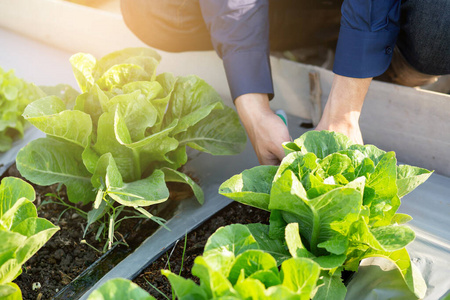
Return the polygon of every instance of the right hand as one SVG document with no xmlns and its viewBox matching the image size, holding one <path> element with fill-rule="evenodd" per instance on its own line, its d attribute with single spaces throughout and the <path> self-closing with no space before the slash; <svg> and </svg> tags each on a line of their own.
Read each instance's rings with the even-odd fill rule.
<svg viewBox="0 0 450 300">
<path fill-rule="evenodd" d="M 260 164 L 265 165 L 278 165 L 284 157 L 285 153 L 281 143 L 291 141 L 287 127 L 280 117 L 275 114 L 271 109 L 269 105 L 269 99 L 267 94 L 254 94 L 245 94 L 238 97 L 235 101 L 236 109 L 243 124 L 257 156 Z"/>
</svg>

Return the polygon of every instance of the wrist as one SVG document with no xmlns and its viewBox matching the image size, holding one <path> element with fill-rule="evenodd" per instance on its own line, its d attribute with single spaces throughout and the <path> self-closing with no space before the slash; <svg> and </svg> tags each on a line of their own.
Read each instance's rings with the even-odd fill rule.
<svg viewBox="0 0 450 300">
<path fill-rule="evenodd" d="M 235 103 L 236 109 L 240 118 L 244 124 L 249 121 L 255 121 L 259 119 L 268 113 L 273 113 L 270 107 L 268 94 L 250 93 L 252 94 L 245 94 L 240 96 L 236 98 Z"/>
</svg>

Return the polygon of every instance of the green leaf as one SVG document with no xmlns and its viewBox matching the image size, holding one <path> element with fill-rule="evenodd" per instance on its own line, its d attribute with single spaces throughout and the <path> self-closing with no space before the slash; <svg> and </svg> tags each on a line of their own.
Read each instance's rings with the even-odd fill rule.
<svg viewBox="0 0 450 300">
<path fill-rule="evenodd" d="M 308 131 L 300 137 L 293 142 L 300 148 L 302 153 L 307 154 L 305 153 L 311 152 L 315 154 L 318 158 L 322 159 L 330 154 L 344 150 L 350 147 L 352 144 L 351 140 L 346 136 L 342 134 L 330 131 Z"/>
<path fill-rule="evenodd" d="M 102 155 L 97 162 L 95 170 L 92 175 L 91 181 L 93 186 L 97 189 L 104 188 L 109 190 L 112 188 L 117 188 L 122 187 L 124 183 L 121 175 L 118 169 L 115 161 L 111 153 L 107 153 Z"/>
<path fill-rule="evenodd" d="M 123 184 L 121 187 L 111 187 L 109 194 L 114 200 L 123 205 L 133 207 L 154 205 L 166 201 L 169 196 L 169 192 L 165 183 L 164 174 L 161 170 L 156 170 L 153 174 L 143 179 Z"/>
<path fill-rule="evenodd" d="M 5 300 L 22 300 L 22 294 L 20 289 L 18 285 L 14 283 L 10 282 L 10 283 L 0 285 L 0 299 Z"/>
<path fill-rule="evenodd" d="M 301 257 L 312 258 L 314 257 L 304 246 L 302 242 L 300 237 L 298 223 L 291 223 L 286 226 L 286 230 L 285 237 L 287 246 L 292 257 Z"/>
<path fill-rule="evenodd" d="M 33 256 L 60 228 L 51 224 L 50 222 L 44 219 L 39 218 L 40 222 L 35 222 L 39 224 L 39 225 L 32 229 L 35 231 L 33 235 L 29 236 L 25 242 L 16 252 L 16 258 L 19 265 L 18 267 L 18 271 L 20 270 L 20 266 Z M 45 225 L 40 224 L 38 223 L 44 223 L 45 221 Z"/>
<path fill-rule="evenodd" d="M 315 258 L 312 258 L 315 262 L 319 264 L 322 269 L 331 270 L 339 267 L 343 265 L 347 258 L 346 254 L 338 255 L 331 254 L 331 255 L 324 256 L 320 256 Z"/>
<path fill-rule="evenodd" d="M 122 88 L 126 84 L 135 81 L 150 81 L 153 75 L 146 72 L 145 68 L 138 65 L 132 64 L 124 64 L 126 63 L 112 66 L 105 72 L 102 75 L 96 82 L 100 88 L 104 91 L 111 91 Z"/>
<path fill-rule="evenodd" d="M 175 294 L 179 299 L 186 300 L 195 300 L 199 299 L 200 300 L 204 299 L 207 300 L 207 295 L 205 291 L 193 281 L 189 279 L 185 279 L 167 270 L 161 270 L 161 273 L 169 280 L 172 287 L 175 292 Z"/>
<path fill-rule="evenodd" d="M 353 144 L 347 149 L 353 150 L 357 150 L 361 152 L 364 156 L 374 162 L 375 167 L 386 152 L 380 149 L 373 145 L 367 145 Z"/>
<path fill-rule="evenodd" d="M 121 278 L 117 278 L 109 280 L 89 295 L 88 300 L 106 300 L 123 299 L 146 300 L 151 300 L 156 299 L 150 295 L 136 284 L 129 280 Z"/>
<path fill-rule="evenodd" d="M 269 226 L 267 225 L 257 223 L 255 224 L 250 224 L 246 225 L 249 230 L 256 241 L 258 245 L 260 250 L 268 253 L 274 257 L 277 262 L 277 265 L 281 265 L 282 262 L 287 259 L 291 256 L 285 245 L 285 243 L 283 239 L 283 235 L 277 238 L 270 237 L 269 230 Z"/>
<path fill-rule="evenodd" d="M 250 231 L 245 225 L 237 224 L 232 224 L 232 225 L 221 227 L 212 235 L 209 238 L 204 248 L 204 255 L 208 254 L 208 252 L 212 251 L 227 254 L 225 253 L 230 253 L 236 256 L 248 250 L 253 249 L 258 249 L 259 247 L 255 239 L 252 235 Z"/>
<path fill-rule="evenodd" d="M 2 241 L 0 245 L 0 275 L 2 275 L 0 278 L 0 284 L 6 282 L 3 278 L 6 278 L 6 274 L 4 272 L 4 268 L 3 266 L 6 261 L 15 258 L 15 251 L 23 244 L 26 239 L 26 237 L 18 233 L 13 232 L 5 230 L 0 230 L 0 237 Z"/>
<path fill-rule="evenodd" d="M 136 65 L 136 58 L 150 58 L 158 63 L 161 59 L 161 56 L 154 50 L 147 47 L 135 47 L 133 48 L 126 48 L 121 50 L 115 51 L 104 56 L 100 59 L 96 67 L 94 74 L 95 79 L 97 80 L 108 70 L 115 65 L 123 63 L 135 63 Z M 146 63 L 141 64 L 138 62 L 137 64 L 144 68 L 148 67 L 144 64 Z M 146 69 L 146 73 L 152 73 L 151 69 Z"/>
<path fill-rule="evenodd" d="M 405 248 L 391 252 L 372 250 L 367 251 L 362 257 L 358 258 L 359 261 L 365 258 L 372 257 L 383 257 L 390 260 L 394 262 L 396 266 L 399 270 L 409 289 L 420 299 L 424 297 L 426 293 L 427 287 L 425 282 L 421 275 L 420 271 L 411 263 L 409 255 L 406 249 Z"/>
<path fill-rule="evenodd" d="M 299 296 L 293 292 L 288 288 L 282 285 L 277 285 L 279 286 L 273 286 L 267 289 L 265 294 L 266 294 L 269 299 L 274 299 L 293 300 L 298 300 Z M 304 298 L 299 298 L 302 299 Z"/>
<path fill-rule="evenodd" d="M 220 297 L 224 297 L 233 296 L 238 297 L 238 293 L 234 289 L 232 285 L 224 274 L 221 272 L 213 270 L 202 256 L 198 256 L 194 261 L 194 265 L 192 269 L 192 274 L 200 279 L 202 289 L 207 293 L 207 299 L 212 299 Z"/>
<path fill-rule="evenodd" d="M 288 169 L 279 179 L 275 181 L 272 187 L 269 209 L 275 209 L 282 210 L 284 219 L 288 222 L 299 223 L 300 234 L 308 244 L 306 245 L 313 254 L 317 256 L 319 253 L 326 254 L 317 248 L 325 248 L 328 252 L 339 255 L 344 253 L 348 245 L 347 236 L 351 224 L 358 219 L 362 200 L 361 192 L 351 188 L 338 188 L 313 199 L 308 199 L 305 194 L 305 190 L 295 175 Z"/>
<path fill-rule="evenodd" d="M 313 299 L 320 300 L 324 299 L 331 300 L 341 300 L 345 299 L 345 297 L 347 290 L 340 277 L 341 276 L 330 276 L 329 274 L 325 274 L 322 279 L 324 281 L 323 285 L 319 286 L 319 287 Z"/>
<path fill-rule="evenodd" d="M 69 85 L 65 84 L 59 84 L 55 86 L 40 86 L 40 88 L 46 95 L 51 96 L 55 96 L 61 99 L 64 103 L 67 108 L 71 109 L 75 106 L 76 100 L 80 93 Z"/>
<path fill-rule="evenodd" d="M 396 211 L 400 205 L 400 201 L 397 195 L 397 170 L 395 152 L 388 152 L 382 156 L 374 171 L 370 176 L 366 183 L 364 198 L 364 204 L 370 207 L 370 223 L 374 226 L 381 226 L 390 224 L 392 218 Z"/>
<path fill-rule="evenodd" d="M 32 186 L 26 182 L 18 178 L 12 177 L 6 177 L 2 179 L 0 186 L 0 224 L 6 229 L 10 229 L 29 217 L 37 217 L 36 208 L 31 202 L 35 200 L 35 192 Z"/>
<path fill-rule="evenodd" d="M 228 278 L 233 285 L 235 285 L 242 270 L 244 270 L 245 277 L 248 277 L 255 273 L 255 272 L 264 270 L 273 272 L 274 274 L 278 274 L 277 264 L 274 258 L 268 253 L 264 252 L 260 250 L 247 250 L 236 257 L 235 261 L 232 265 L 229 273 Z"/>
<path fill-rule="evenodd" d="M 281 275 L 284 286 L 288 288 L 295 293 L 299 295 L 299 299 L 303 299 L 307 300 L 311 298 L 311 295 L 315 288 L 320 274 L 320 266 L 312 260 L 305 258 L 292 258 L 283 262 L 281 269 Z"/>
<path fill-rule="evenodd" d="M 268 288 L 272 286 L 281 285 L 282 283 L 278 272 L 279 271 L 275 272 L 272 270 L 261 270 L 255 272 L 248 277 L 251 279 L 255 279 L 259 281 L 263 284 L 265 288 Z M 239 285 L 239 281 L 238 279 L 238 283 Z"/>
<path fill-rule="evenodd" d="M 182 77 L 178 77 L 174 87 L 168 107 L 164 118 L 163 127 L 167 126 L 177 119 L 178 123 L 173 132 L 175 134 L 185 131 L 190 127 L 194 125 L 209 115 L 213 109 L 219 109 L 224 107 L 223 103 L 218 93 L 209 85 L 204 80 L 192 75 L 190 76 Z"/>
<path fill-rule="evenodd" d="M 83 238 L 86 234 L 90 226 L 104 216 L 108 210 L 107 203 L 104 201 L 100 201 L 99 205 L 90 210 L 87 215 L 87 224 L 84 231 L 83 236 Z M 103 195 L 103 191 L 99 190 L 100 193 L 100 191 L 102 192 L 97 195 Z"/>
<path fill-rule="evenodd" d="M 169 168 L 164 168 L 160 169 L 163 171 L 165 177 L 165 181 L 168 182 L 177 182 L 184 183 L 189 185 L 193 191 L 196 198 L 199 203 L 202 204 L 204 203 L 204 196 L 203 191 L 199 185 L 192 179 L 187 175 L 185 174 Z"/>
<path fill-rule="evenodd" d="M 75 77 L 80 88 L 82 92 L 86 92 L 91 89 L 95 81 L 93 75 L 93 71 L 97 63 L 95 58 L 89 54 L 79 53 L 71 56 L 70 61 Z"/>
<path fill-rule="evenodd" d="M 318 167 L 316 154 L 310 153 L 303 154 L 299 152 L 295 152 L 287 155 L 282 161 L 279 167 L 274 179 L 278 179 L 286 170 L 290 170 L 294 172 L 297 176 L 299 180 L 302 180 L 308 175 L 312 172 Z"/>
<path fill-rule="evenodd" d="M 394 251 L 402 248 L 414 240 L 415 234 L 413 230 L 406 226 L 391 225 L 387 226 L 379 227 L 371 229 L 371 231 L 375 238 L 379 241 L 385 251 Z"/>
<path fill-rule="evenodd" d="M 95 199 L 95 194 L 92 189 L 91 180 L 91 175 L 84 166 L 81 157 L 84 148 L 63 141 L 47 138 L 42 138 L 33 141 L 19 151 L 16 162 L 19 172 L 27 179 L 36 184 L 45 186 L 57 183 L 61 183 L 66 184 L 69 201 L 76 203 L 81 202 L 85 204 Z"/>
<path fill-rule="evenodd" d="M 275 166 L 258 166 L 251 169 L 243 171 L 241 174 L 234 176 L 223 183 L 219 188 L 219 193 L 236 201 L 262 209 L 268 210 L 269 201 L 271 188 L 273 179 L 278 168 Z"/>
<path fill-rule="evenodd" d="M 157 119 L 157 113 L 156 109 L 153 105 L 139 90 L 136 90 L 129 94 L 118 95 L 110 99 L 108 103 L 108 111 L 114 111 L 113 107 L 116 107 L 120 116 L 122 117 L 129 132 L 130 133 L 131 141 L 135 142 L 144 139 L 146 135 L 146 130 L 154 125 Z"/>
<path fill-rule="evenodd" d="M 352 165 L 352 161 L 348 156 L 338 153 L 334 153 L 327 156 L 323 159 L 319 161 L 319 165 L 324 173 L 321 178 L 325 178 L 346 172 Z"/>
<path fill-rule="evenodd" d="M 186 145 L 194 149 L 214 155 L 233 155 L 238 154 L 244 150 L 246 142 L 246 133 L 240 125 L 239 119 L 235 111 L 229 107 L 223 107 L 223 109 L 213 109 L 208 116 L 186 130 L 176 135 L 175 138 L 179 141 L 180 145 Z M 177 128 L 173 131 L 176 132 Z"/>
<path fill-rule="evenodd" d="M 392 219 L 391 222 L 391 224 L 395 224 L 399 225 L 404 224 L 412 220 L 412 217 L 408 215 L 399 213 L 396 213 Z"/>
<path fill-rule="evenodd" d="M 298 145 L 293 142 L 286 142 L 282 144 L 282 145 L 285 150 L 286 157 L 289 153 L 301 151 L 301 149 Z"/>
<path fill-rule="evenodd" d="M 269 234 L 270 238 L 275 239 L 281 239 L 285 237 L 285 229 L 287 225 L 287 223 L 283 218 L 282 211 L 276 210 L 272 210 L 270 214 L 269 221 Z"/>
<path fill-rule="evenodd" d="M 258 280 L 251 278 L 246 278 L 234 286 L 235 290 L 239 293 L 240 297 L 240 299 L 267 299 L 265 296 L 265 287 L 263 283 Z"/>
<path fill-rule="evenodd" d="M 398 197 L 401 198 L 412 191 L 418 186 L 424 182 L 431 176 L 432 172 L 425 169 L 420 168 L 406 165 L 401 165 L 397 167 L 397 177 Z"/>
<path fill-rule="evenodd" d="M 92 121 L 92 132 L 96 137 L 96 132 L 98 125 L 98 120 L 101 115 L 104 111 L 105 107 L 101 104 L 107 101 L 104 98 L 102 101 L 102 97 L 108 97 L 98 88 L 97 84 L 90 92 L 86 92 L 80 95 L 76 98 L 76 102 L 74 108 L 74 110 L 83 112 L 89 115 Z"/>
<path fill-rule="evenodd" d="M 120 143 L 117 138 L 115 125 L 116 119 L 118 123 L 120 118 L 115 112 L 106 112 L 101 115 L 98 122 L 97 137 L 97 141 L 92 148 L 99 156 L 107 153 L 111 153 L 115 160 L 118 168 L 122 176 L 124 181 L 131 181 L 141 179 L 141 171 L 139 161 L 139 155 L 128 147 Z M 122 127 L 120 128 L 126 131 L 126 127 Z M 126 134 L 127 133 L 123 133 L 122 136 Z M 117 119 L 114 117 L 117 115 Z"/>
<path fill-rule="evenodd" d="M 73 111 L 67 110 L 63 101 L 55 96 L 50 96 L 38 100 L 28 105 L 23 114 L 26 119 L 40 130 L 49 135 L 57 137 L 76 144 L 82 147 L 87 147 L 90 142 L 90 136 L 92 132 L 92 124 L 91 117 L 87 114 L 81 111 Z"/>
</svg>

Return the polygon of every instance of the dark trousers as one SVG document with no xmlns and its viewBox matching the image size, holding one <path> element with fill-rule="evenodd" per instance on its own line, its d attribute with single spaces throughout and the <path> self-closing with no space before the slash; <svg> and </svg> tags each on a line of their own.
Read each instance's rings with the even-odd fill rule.
<svg viewBox="0 0 450 300">
<path fill-rule="evenodd" d="M 213 50 L 209 33 L 203 20 L 198 0 L 121 0 L 121 6 L 123 17 L 127 25 L 134 33 L 140 39 L 151 47 L 171 52 Z M 398 38 L 397 46 L 407 63 L 421 73 L 436 75 L 450 74 L 450 0 L 402 0 L 401 31 Z M 341 0 L 269 0 L 270 50 L 290 50 L 303 47 L 322 45 L 329 47 L 334 47 L 338 37 L 339 29 Z"/>
</svg>

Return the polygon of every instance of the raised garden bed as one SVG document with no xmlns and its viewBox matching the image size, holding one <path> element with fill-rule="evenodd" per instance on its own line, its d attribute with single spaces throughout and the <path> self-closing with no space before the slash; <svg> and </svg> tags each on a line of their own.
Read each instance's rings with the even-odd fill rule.
<svg viewBox="0 0 450 300">
<path fill-rule="evenodd" d="M 404 160 L 410 160 L 431 169 L 439 169 L 440 174 L 448 174 L 448 156 L 442 156 L 447 140 L 448 122 L 442 123 L 444 130 L 430 132 L 427 116 L 432 115 L 439 116 L 434 121 L 438 123 L 446 118 L 445 114 L 449 110 L 441 109 L 447 105 L 443 96 L 437 96 L 414 90 L 375 82 L 368 96 L 366 110 L 361 119 L 363 131 L 369 142 L 375 142 L 387 148 L 396 150 Z M 414 250 L 414 260 L 431 285 L 438 287 L 425 299 L 437 299 L 450 288 L 448 278 L 450 278 L 448 259 L 450 239 L 446 224 L 448 224 L 448 177 L 433 175 L 430 182 L 406 201 L 407 204 L 400 209 L 414 217 L 412 224 L 419 233 L 410 248 Z M 308 93 L 308 89 L 305 85 L 304 75 L 312 71 L 320 73 L 323 92 L 322 99 L 326 97 L 330 74 L 317 68 L 299 65 L 273 58 L 275 83 L 277 90 L 277 103 L 291 111 L 309 112 L 309 100 L 305 101 L 304 92 Z M 201 175 L 201 179 L 213 201 L 220 201 L 217 197 L 218 186 L 230 176 L 258 164 L 250 147 L 243 155 L 232 158 L 218 158 L 212 159 L 208 156 L 194 157 L 194 163 L 187 167 Z M 186 68 L 176 69 L 182 73 L 199 73 L 210 74 L 213 81 L 225 84 L 224 77 L 216 76 L 214 66 L 221 66 L 214 54 L 208 53 L 205 56 L 196 53 L 174 56 L 173 65 L 165 66 L 176 70 L 174 66 L 182 63 Z M 254 213 L 255 209 L 232 203 L 231 210 L 223 210 L 223 215 L 219 215 L 219 220 L 223 219 L 227 222 L 233 217 L 243 217 L 237 213 L 248 214 L 248 221 L 252 223 L 262 215 Z M 171 243 L 168 243 L 157 252 L 168 250 L 150 269 L 146 269 L 136 280 L 157 273 L 161 267 L 167 268 L 167 258 L 172 250 Z M 201 253 L 200 245 L 196 238 L 206 239 L 200 234 L 193 232 L 188 235 L 188 256 L 185 262 L 187 266 L 195 253 Z M 52 240 L 44 249 L 51 255 L 56 263 L 69 262 L 68 256 L 64 257 L 54 244 Z M 55 280 L 62 280 L 50 289 L 55 290 L 77 276 L 63 267 L 59 267 L 66 276 L 56 271 Z M 41 270 L 41 289 L 30 290 L 32 299 L 47 297 L 42 282 L 50 281 L 48 273 Z M 185 230 L 173 237 L 173 241 L 179 240 L 172 256 L 174 272 L 177 264 L 174 254 L 184 247 L 183 237 L 186 232 Z M 74 249 L 77 253 L 71 255 L 74 262 L 81 262 L 80 256 L 90 252 L 87 245 L 79 245 L 79 241 L 71 243 L 78 245 L 80 250 Z M 300 122 L 296 116 L 291 123 L 291 133 L 293 137 L 299 136 L 302 130 L 298 126 Z M 219 226 L 220 222 L 210 221 L 205 229 L 198 227 L 201 233 L 208 234 L 215 229 L 212 224 Z M 72 218 L 73 213 L 66 213 L 70 220 L 61 222 L 79 226 L 79 217 Z M 291 97 L 300 104 L 301 108 L 285 104 L 285 99 Z M 361 288 L 359 294 L 353 292 L 353 299 L 360 299 L 361 295 L 367 293 L 368 289 Z M 183 64 L 197 60 L 200 56 L 204 58 L 199 65 Z M 392 122 L 400 124 L 398 130 L 387 130 L 392 127 Z M 104 46 L 101 51 L 109 48 L 104 39 L 100 42 Z M 157 278 L 153 283 L 160 287 L 162 281 Z M 282 88 L 287 86 L 294 86 L 296 91 Z M 49 209 L 57 209 L 57 205 L 48 205 Z M 350 284 L 349 293 L 357 289 Z M 387 118 L 380 123 L 380 114 Z M 149 287 L 148 283 L 144 280 L 143 288 Z M 40 0 L 34 3 L 39 6 L 44 2 Z M 298 78 L 291 74 L 297 74 L 301 81 L 297 85 Z M 64 235 L 61 239 L 63 245 L 66 238 Z M 88 260 L 95 254 L 87 254 Z M 191 271 L 186 267 L 184 275 Z M 296 84 L 288 82 L 295 78 Z M 221 86 L 222 91 L 227 90 L 226 86 Z M 428 202 L 423 206 L 423 198 Z M 224 207 L 228 202 L 220 202 Z M 407 129 L 401 126 L 408 124 Z M 191 248 L 190 240 L 194 243 Z M 423 129 L 418 130 L 416 125 Z M 60 79 L 55 77 L 53 81 Z M 441 161 L 435 157 L 441 157 Z M 383 273 L 383 277 L 389 277 Z M 170 294 L 166 287 L 166 293 Z M 75 11 L 84 12 L 80 9 Z M 25 271 L 23 276 L 28 275 Z"/>
</svg>

